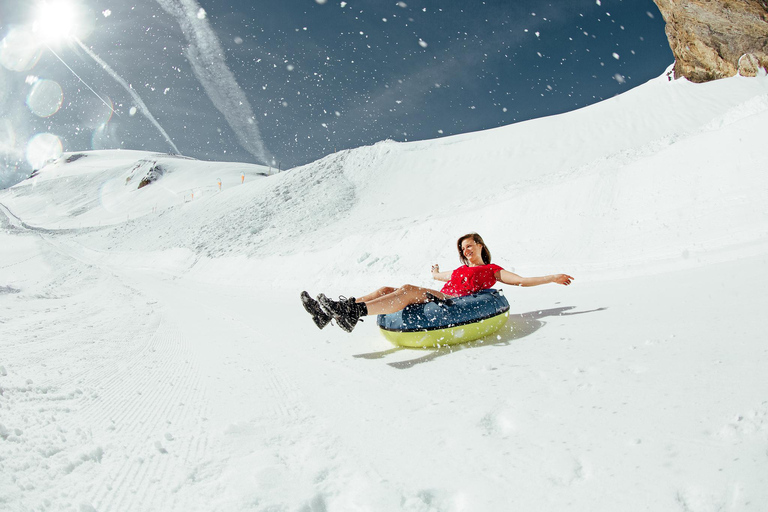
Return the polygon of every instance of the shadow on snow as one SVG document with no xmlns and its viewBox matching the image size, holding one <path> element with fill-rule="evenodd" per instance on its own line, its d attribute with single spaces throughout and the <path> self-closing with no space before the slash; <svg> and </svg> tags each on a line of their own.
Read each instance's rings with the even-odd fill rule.
<svg viewBox="0 0 768 512">
<path fill-rule="evenodd" d="M 456 345 L 425 349 L 413 349 L 405 347 L 395 347 L 382 351 L 355 355 L 356 358 L 373 359 L 379 359 L 404 350 L 416 350 L 420 352 L 428 352 L 427 354 L 410 360 L 388 363 L 388 365 L 398 369 L 407 369 L 417 365 L 429 362 L 441 357 L 463 350 L 493 346 L 508 346 L 511 342 L 525 337 L 536 332 L 546 324 L 540 319 L 555 316 L 568 316 L 603 311 L 605 307 L 584 311 L 572 311 L 576 306 L 569 306 L 509 315 L 507 322 L 500 330 L 493 334 L 477 340 Z"/>
</svg>

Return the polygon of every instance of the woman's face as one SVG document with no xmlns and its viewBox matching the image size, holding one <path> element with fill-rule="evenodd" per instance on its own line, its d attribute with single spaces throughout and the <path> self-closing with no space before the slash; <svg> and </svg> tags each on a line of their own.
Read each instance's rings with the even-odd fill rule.
<svg viewBox="0 0 768 512">
<path fill-rule="evenodd" d="M 461 242 L 462 254 L 471 265 L 483 265 L 482 255 L 482 251 L 483 245 L 476 242 L 471 238 L 467 238 Z"/>
</svg>

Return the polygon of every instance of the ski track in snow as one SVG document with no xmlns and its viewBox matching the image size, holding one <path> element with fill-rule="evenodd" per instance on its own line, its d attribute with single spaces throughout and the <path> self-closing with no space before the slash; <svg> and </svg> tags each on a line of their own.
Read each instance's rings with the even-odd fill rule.
<svg viewBox="0 0 768 512">
<path fill-rule="evenodd" d="M 198 371 L 190 361 L 189 349 L 181 331 L 162 324 L 151 303 L 146 303 L 136 289 L 125 284 L 113 274 L 83 261 L 64 248 L 63 240 L 41 234 L 38 243 L 57 267 L 53 278 L 42 291 L 31 296 L 25 309 L 35 311 L 30 317 L 4 320 L 7 335 L 19 343 L 4 346 L 4 357 L 16 362 L 15 367 L 41 367 L 47 384 L 37 385 L 23 375 L 12 375 L 24 384 L 3 389 L 8 408 L 18 422 L 12 426 L 21 449 L 28 443 L 38 455 L 35 461 L 24 460 L 14 476 L 19 481 L 39 479 L 40 470 L 50 477 L 67 479 L 79 466 L 97 464 L 111 469 L 94 476 L 91 482 L 77 482 L 71 495 L 91 495 L 90 502 L 99 510 L 128 510 L 136 499 L 143 506 L 166 507 L 152 483 L 183 476 L 184 467 L 204 457 L 207 447 L 206 432 L 176 432 L 177 424 L 187 429 L 204 418 L 207 399 Z M 42 490 L 21 484 L 22 489 L 38 495 Z M 48 323 L 45 319 L 58 311 L 58 321 Z M 106 289 L 110 290 L 108 296 L 89 296 Z M 20 502 L 32 505 L 21 492 Z M 55 347 L 56 358 L 51 359 L 51 347 Z M 61 388 L 59 382 L 67 382 L 70 388 Z M 50 503 L 52 499 L 45 497 L 41 503 Z M 118 306 L 110 308 L 106 304 L 116 302 Z"/>
<path fill-rule="evenodd" d="M 226 315 L 217 304 L 211 308 L 210 299 L 189 289 L 188 302 L 161 310 L 159 323 L 132 352 L 124 351 L 118 368 L 106 367 L 80 381 L 85 388 L 98 382 L 96 401 L 78 412 L 78 421 L 102 428 L 121 441 L 118 452 L 126 455 L 113 472 L 104 475 L 92 488 L 102 490 L 89 501 L 98 510 L 143 509 L 148 506 L 169 509 L 205 508 L 183 499 L 187 480 L 229 480 L 222 474 L 230 457 L 239 458 L 239 446 L 228 443 L 227 438 L 237 442 L 244 434 L 264 440 L 255 449 L 261 459 L 273 460 L 287 468 L 275 475 L 276 467 L 267 469 L 263 488 L 250 484 L 246 495 L 253 494 L 255 502 L 269 501 L 276 481 L 291 481 L 307 453 L 319 452 L 318 460 L 337 460 L 345 458 L 338 448 L 343 443 L 328 431 L 323 422 L 302 397 L 292 378 L 266 359 L 250 360 L 247 366 L 230 354 L 221 361 L 221 368 L 235 368 L 249 374 L 243 383 L 210 384 L 210 380 L 220 380 L 216 373 L 207 376 L 209 383 L 203 387 L 198 361 L 195 365 L 186 337 L 215 327 L 208 340 L 231 339 L 210 321 L 209 315 Z M 234 396 L 242 392 L 242 399 L 255 406 L 256 417 L 223 427 L 224 437 L 217 446 L 215 455 L 211 454 L 207 432 L 208 413 L 200 410 L 207 402 L 210 386 L 220 389 L 218 395 Z M 61 254 L 121 282 L 127 280 L 131 274 L 122 274 L 119 267 L 98 267 L 79 244 L 62 239 L 48 242 Z M 324 491 L 305 499 L 320 507 L 325 494 L 338 495 L 345 493 L 329 475 L 349 470 L 336 461 L 329 466 L 314 468 L 304 477 L 313 482 L 329 479 Z M 152 275 L 153 284 L 144 279 L 134 282 L 142 291 L 129 287 L 131 292 L 140 296 L 159 294 L 162 304 L 173 304 L 177 290 L 162 286 L 167 276 Z M 188 431 L 189 424 L 200 423 L 199 431 L 186 432 L 184 437 L 173 426 L 182 424 Z M 174 482 L 173 493 L 158 489 L 155 482 Z M 217 482 L 208 498 L 215 503 L 221 490 Z M 99 446 L 94 455 L 103 464 L 104 449 Z M 260 329 L 246 327 L 252 337 L 258 337 Z M 239 510 L 243 502 L 221 504 Z M 366 465 L 358 459 L 352 466 L 358 469 Z M 272 498 L 276 507 L 282 498 Z M 159 303 L 151 298 L 147 305 Z"/>
</svg>

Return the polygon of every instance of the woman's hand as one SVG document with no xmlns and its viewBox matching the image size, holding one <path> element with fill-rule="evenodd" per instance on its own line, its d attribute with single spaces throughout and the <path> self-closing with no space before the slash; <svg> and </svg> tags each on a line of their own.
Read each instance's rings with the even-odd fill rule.
<svg viewBox="0 0 768 512">
<path fill-rule="evenodd" d="M 557 274 L 553 276 L 553 282 L 563 285 L 570 285 L 574 278 L 566 274 Z"/>
<path fill-rule="evenodd" d="M 438 264 L 433 264 L 431 270 L 433 279 L 446 282 L 450 280 L 453 271 L 440 272 Z"/>
</svg>

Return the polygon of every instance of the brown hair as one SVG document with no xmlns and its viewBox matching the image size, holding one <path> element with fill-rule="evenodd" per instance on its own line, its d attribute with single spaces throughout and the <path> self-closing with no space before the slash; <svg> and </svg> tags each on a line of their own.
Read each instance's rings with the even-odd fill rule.
<svg viewBox="0 0 768 512">
<path fill-rule="evenodd" d="M 460 261 L 466 265 L 470 265 L 469 264 L 468 260 L 464 257 L 462 249 L 462 242 L 467 239 L 471 238 L 476 244 L 482 245 L 481 255 L 483 263 L 487 265 L 491 263 L 491 254 L 485 243 L 480 235 L 476 233 L 470 233 L 458 238 L 457 245 Z"/>
</svg>

